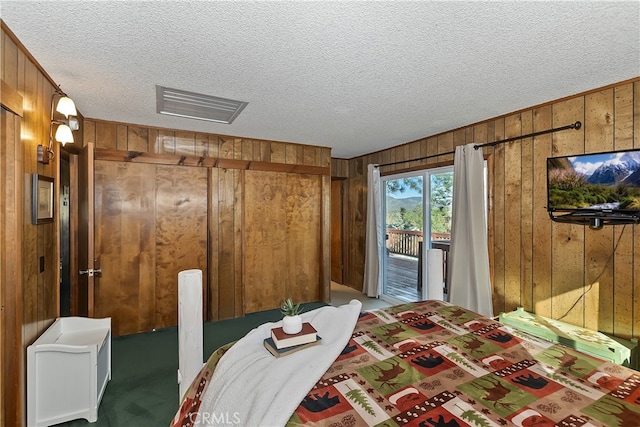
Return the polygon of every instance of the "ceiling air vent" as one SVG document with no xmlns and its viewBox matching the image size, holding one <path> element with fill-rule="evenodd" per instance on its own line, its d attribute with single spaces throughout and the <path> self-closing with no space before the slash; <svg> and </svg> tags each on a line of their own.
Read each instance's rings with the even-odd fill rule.
<svg viewBox="0 0 640 427">
<path fill-rule="evenodd" d="M 164 87 L 156 85 L 157 103 L 157 113 L 229 124 L 231 124 L 248 103 L 207 95 Z"/>
</svg>

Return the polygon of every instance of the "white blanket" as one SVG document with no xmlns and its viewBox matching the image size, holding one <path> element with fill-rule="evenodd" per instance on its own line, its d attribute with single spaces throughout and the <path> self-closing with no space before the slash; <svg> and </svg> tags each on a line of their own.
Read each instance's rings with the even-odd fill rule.
<svg viewBox="0 0 640 427">
<path fill-rule="evenodd" d="M 281 326 L 281 322 L 263 324 L 250 332 L 231 347 L 220 360 L 214 372 L 211 382 L 203 394 L 200 412 L 195 425 L 234 425 L 268 427 L 285 425 L 300 403 L 309 391 L 322 376 L 348 343 L 360 313 L 362 305 L 359 301 L 353 300 L 348 304 L 337 307 L 327 306 L 302 314 L 303 321 L 312 323 L 322 340 L 320 344 L 280 358 L 276 358 L 264 348 L 263 340 L 269 337 L 272 327 Z"/>
</svg>

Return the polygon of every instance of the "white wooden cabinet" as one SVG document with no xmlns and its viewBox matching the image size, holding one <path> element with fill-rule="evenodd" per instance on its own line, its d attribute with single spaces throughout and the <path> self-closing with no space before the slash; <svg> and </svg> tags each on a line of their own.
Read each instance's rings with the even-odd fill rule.
<svg viewBox="0 0 640 427">
<path fill-rule="evenodd" d="M 78 317 L 57 318 L 52 325 L 31 345 L 27 349 L 27 427 L 47 426 L 83 417 L 90 422 L 96 422 L 98 408 L 108 381 L 111 379 L 111 318 L 97 319 Z"/>
</svg>

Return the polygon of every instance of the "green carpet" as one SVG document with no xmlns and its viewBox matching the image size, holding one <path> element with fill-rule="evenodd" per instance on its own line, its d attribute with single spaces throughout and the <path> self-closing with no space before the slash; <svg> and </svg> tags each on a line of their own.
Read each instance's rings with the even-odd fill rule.
<svg viewBox="0 0 640 427">
<path fill-rule="evenodd" d="M 150 332 L 112 338 L 112 379 L 108 384 L 99 408 L 97 423 L 89 423 L 83 418 L 58 425 L 62 426 L 78 426 L 143 427 L 168 426 L 178 407 L 178 386 L 177 381 L 178 359 L 178 346 L 177 327 L 170 327 Z M 203 361 L 206 361 L 211 353 L 222 345 L 240 338 L 248 332 L 261 324 L 280 320 L 282 316 L 278 309 L 249 314 L 242 318 L 219 321 L 204 324 L 204 348 Z M 325 303 L 304 303 L 304 312 L 326 305 Z"/>
</svg>

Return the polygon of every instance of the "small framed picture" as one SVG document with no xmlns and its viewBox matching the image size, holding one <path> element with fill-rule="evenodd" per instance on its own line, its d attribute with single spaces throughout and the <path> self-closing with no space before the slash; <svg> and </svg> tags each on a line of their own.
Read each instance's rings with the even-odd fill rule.
<svg viewBox="0 0 640 427">
<path fill-rule="evenodd" d="M 54 214 L 54 179 L 43 175 L 34 174 L 32 185 L 33 189 L 32 200 L 32 220 L 33 224 L 40 224 L 53 222 Z"/>
</svg>

